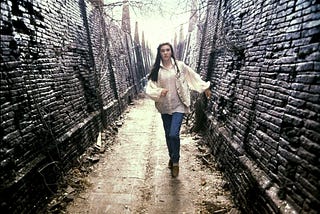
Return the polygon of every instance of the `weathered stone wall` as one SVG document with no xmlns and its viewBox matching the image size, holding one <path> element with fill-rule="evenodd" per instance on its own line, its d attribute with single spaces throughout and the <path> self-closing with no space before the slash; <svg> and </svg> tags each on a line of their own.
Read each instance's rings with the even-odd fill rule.
<svg viewBox="0 0 320 214">
<path fill-rule="evenodd" d="M 318 0 L 210 0 L 209 2 L 203 40 L 197 41 L 197 45 L 201 44 L 198 69 L 206 78 L 211 80 L 213 96 L 206 107 L 208 133 L 207 138 L 212 150 L 220 164 L 225 170 L 236 199 L 245 213 L 285 213 L 289 212 L 314 213 L 320 210 L 319 191 L 320 166 L 319 162 L 320 146 L 320 5 Z"/>
<path fill-rule="evenodd" d="M 1 89 L 0 94 L 1 111 L 0 184 L 0 211 L 6 213 L 34 213 L 45 200 L 45 196 L 55 190 L 57 180 L 71 167 L 75 159 L 90 145 L 95 141 L 99 131 L 117 118 L 140 88 L 132 50 L 133 44 L 130 35 L 124 33 L 107 21 L 102 9 L 100 0 L 61 0 L 53 1 L 3 0 L 1 4 L 0 32 L 1 36 Z"/>
</svg>

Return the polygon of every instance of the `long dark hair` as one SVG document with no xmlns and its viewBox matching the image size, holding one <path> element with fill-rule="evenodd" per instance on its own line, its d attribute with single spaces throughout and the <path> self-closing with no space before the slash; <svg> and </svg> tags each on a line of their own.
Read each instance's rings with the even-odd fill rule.
<svg viewBox="0 0 320 214">
<path fill-rule="evenodd" d="M 176 64 L 176 60 L 174 55 L 174 51 L 172 45 L 170 43 L 166 42 L 167 43 L 162 43 L 158 46 L 157 51 L 156 59 L 154 64 L 148 77 L 149 80 L 156 81 L 158 80 L 158 74 L 160 67 L 161 57 L 160 50 L 162 46 L 167 45 L 170 47 L 172 55 L 171 57 L 174 59 L 175 65 L 176 65 L 178 70 L 179 70 L 177 65 Z"/>
</svg>

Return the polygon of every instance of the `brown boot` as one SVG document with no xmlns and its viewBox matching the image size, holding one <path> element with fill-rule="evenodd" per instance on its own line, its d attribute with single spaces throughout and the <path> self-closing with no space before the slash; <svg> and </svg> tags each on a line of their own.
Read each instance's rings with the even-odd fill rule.
<svg viewBox="0 0 320 214">
<path fill-rule="evenodd" d="M 172 169 L 173 164 L 170 158 L 168 165 L 168 168 L 171 169 Z"/>
<path fill-rule="evenodd" d="M 177 177 L 179 174 L 179 165 L 173 165 L 172 168 L 171 174 L 172 172 L 172 177 Z"/>
</svg>

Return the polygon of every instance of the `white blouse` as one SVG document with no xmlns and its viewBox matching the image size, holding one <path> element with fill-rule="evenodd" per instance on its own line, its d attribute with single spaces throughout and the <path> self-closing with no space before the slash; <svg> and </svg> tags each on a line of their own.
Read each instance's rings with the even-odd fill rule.
<svg viewBox="0 0 320 214">
<path fill-rule="evenodd" d="M 163 66 L 161 61 L 160 68 L 158 74 L 158 81 L 156 82 L 149 80 L 146 89 L 146 93 L 151 99 L 155 101 L 156 109 L 162 114 L 171 114 L 175 112 L 186 113 L 190 113 L 190 108 L 182 103 L 177 92 L 176 87 L 176 74 L 177 70 L 173 59 L 171 59 L 173 66 L 169 69 Z M 198 92 L 201 93 L 210 87 L 210 81 L 206 82 L 201 79 L 200 75 L 184 63 L 180 61 L 176 60 L 176 62 L 182 75 L 184 75 L 189 88 Z M 163 97 L 160 96 L 162 89 L 168 89 L 167 95 Z"/>
</svg>

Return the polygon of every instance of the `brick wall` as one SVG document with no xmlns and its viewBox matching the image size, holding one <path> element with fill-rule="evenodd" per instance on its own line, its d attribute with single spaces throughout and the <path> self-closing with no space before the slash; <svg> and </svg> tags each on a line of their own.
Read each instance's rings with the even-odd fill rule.
<svg viewBox="0 0 320 214">
<path fill-rule="evenodd" d="M 244 1 L 240 0 L 211 0 L 208 7 L 204 34 L 202 40 L 194 41 L 194 46 L 201 44 L 201 49 L 198 55 L 199 61 L 198 71 L 211 80 L 213 96 L 207 105 L 203 107 L 207 110 L 207 140 L 222 168 L 224 168 L 237 201 L 245 213 L 299 212 L 304 213 L 316 213 L 319 209 L 320 199 L 319 184 L 320 170 L 319 166 L 320 144 L 320 20 L 320 6 L 319 1 L 311 0 L 279 0 L 275 1 L 255 0 Z"/>
<path fill-rule="evenodd" d="M 56 183 L 72 165 L 75 159 L 90 145 L 95 141 L 99 131 L 117 118 L 140 89 L 132 50 L 133 44 L 131 36 L 120 31 L 120 29 L 108 21 L 100 6 L 102 1 L 96 0 L 60 0 L 54 1 L 3 0 L 1 4 L 1 59 L 1 89 L 0 94 L 1 111 L 0 184 L 0 209 L 5 212 L 16 213 L 34 213 L 43 203 L 47 195 L 51 194 L 56 188 Z"/>
</svg>

